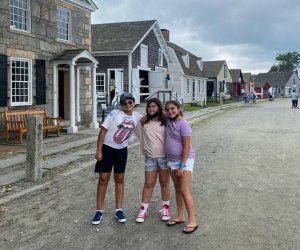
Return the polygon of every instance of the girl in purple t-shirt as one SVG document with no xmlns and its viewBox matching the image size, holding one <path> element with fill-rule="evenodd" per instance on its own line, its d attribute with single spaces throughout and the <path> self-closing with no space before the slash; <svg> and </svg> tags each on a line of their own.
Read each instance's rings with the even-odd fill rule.
<svg viewBox="0 0 300 250">
<path fill-rule="evenodd" d="M 166 103 L 165 110 L 168 118 L 168 122 L 166 130 L 166 144 L 167 164 L 170 169 L 172 179 L 174 183 L 178 213 L 176 217 L 170 220 L 167 224 L 167 226 L 173 226 L 179 223 L 184 223 L 184 205 L 187 210 L 188 216 L 188 222 L 184 228 L 182 233 L 188 234 L 193 233 L 198 227 L 196 221 L 194 204 L 192 196 L 189 189 L 189 185 L 194 164 L 195 154 L 191 144 L 191 139 L 192 131 L 190 126 L 186 120 L 182 117 L 182 113 L 178 102 L 171 100 Z"/>
</svg>

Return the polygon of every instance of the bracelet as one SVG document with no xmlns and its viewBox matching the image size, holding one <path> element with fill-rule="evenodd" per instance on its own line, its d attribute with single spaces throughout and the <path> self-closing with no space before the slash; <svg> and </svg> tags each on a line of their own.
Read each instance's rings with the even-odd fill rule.
<svg viewBox="0 0 300 250">
<path fill-rule="evenodd" d="M 181 162 L 179 162 L 178 166 L 179 164 L 179 168 L 183 169 L 183 168 L 187 167 L 185 166 L 187 165 Z"/>
</svg>

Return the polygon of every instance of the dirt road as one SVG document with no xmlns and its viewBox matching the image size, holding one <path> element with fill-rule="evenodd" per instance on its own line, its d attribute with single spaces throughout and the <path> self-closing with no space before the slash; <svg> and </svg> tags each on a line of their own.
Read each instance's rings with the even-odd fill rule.
<svg viewBox="0 0 300 250">
<path fill-rule="evenodd" d="M 140 201 L 143 182 L 143 158 L 139 153 L 138 146 L 130 148 L 128 166 L 126 174 L 126 184 L 124 209 L 127 215 L 127 222 L 121 226 L 114 217 L 114 187 L 111 182 L 106 197 L 104 216 L 99 226 L 90 225 L 95 207 L 96 182 L 92 165 L 80 169 L 81 165 L 73 167 L 80 170 L 73 172 L 68 170 L 56 176 L 40 189 L 3 204 L 0 214 L 0 249 L 151 249 L 288 249 L 293 250 L 300 249 L 300 135 L 300 110 L 290 110 L 290 100 L 251 104 L 228 110 L 193 125 L 193 145 L 196 151 L 197 159 L 191 189 L 195 200 L 199 229 L 192 235 L 182 235 L 183 224 L 170 228 L 160 221 L 158 211 L 160 207 L 160 194 L 157 186 L 149 212 L 149 216 L 143 224 L 136 224 L 135 219 Z M 175 201 L 172 199 L 172 212 L 175 213 Z"/>
</svg>

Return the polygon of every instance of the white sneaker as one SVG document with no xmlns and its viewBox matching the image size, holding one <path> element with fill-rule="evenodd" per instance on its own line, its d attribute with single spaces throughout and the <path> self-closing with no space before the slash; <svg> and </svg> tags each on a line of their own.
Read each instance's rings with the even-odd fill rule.
<svg viewBox="0 0 300 250">
<path fill-rule="evenodd" d="M 169 205 L 166 205 L 166 203 L 160 211 L 159 211 L 161 215 L 161 219 L 162 221 L 166 221 L 170 219 L 171 212 L 170 211 Z"/>
<path fill-rule="evenodd" d="M 146 220 L 147 214 L 147 210 L 144 210 L 146 209 L 142 206 L 141 205 L 140 211 L 136 219 L 136 222 L 140 223 L 144 222 L 145 218 Z"/>
</svg>

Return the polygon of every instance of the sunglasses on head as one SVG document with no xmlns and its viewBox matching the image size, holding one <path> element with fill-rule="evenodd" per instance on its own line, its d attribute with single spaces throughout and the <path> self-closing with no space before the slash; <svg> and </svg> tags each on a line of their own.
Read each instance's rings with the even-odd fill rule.
<svg viewBox="0 0 300 250">
<path fill-rule="evenodd" d="M 122 102 L 122 106 L 131 105 L 133 104 L 133 101 L 129 100 L 130 101 L 124 101 Z"/>
</svg>

